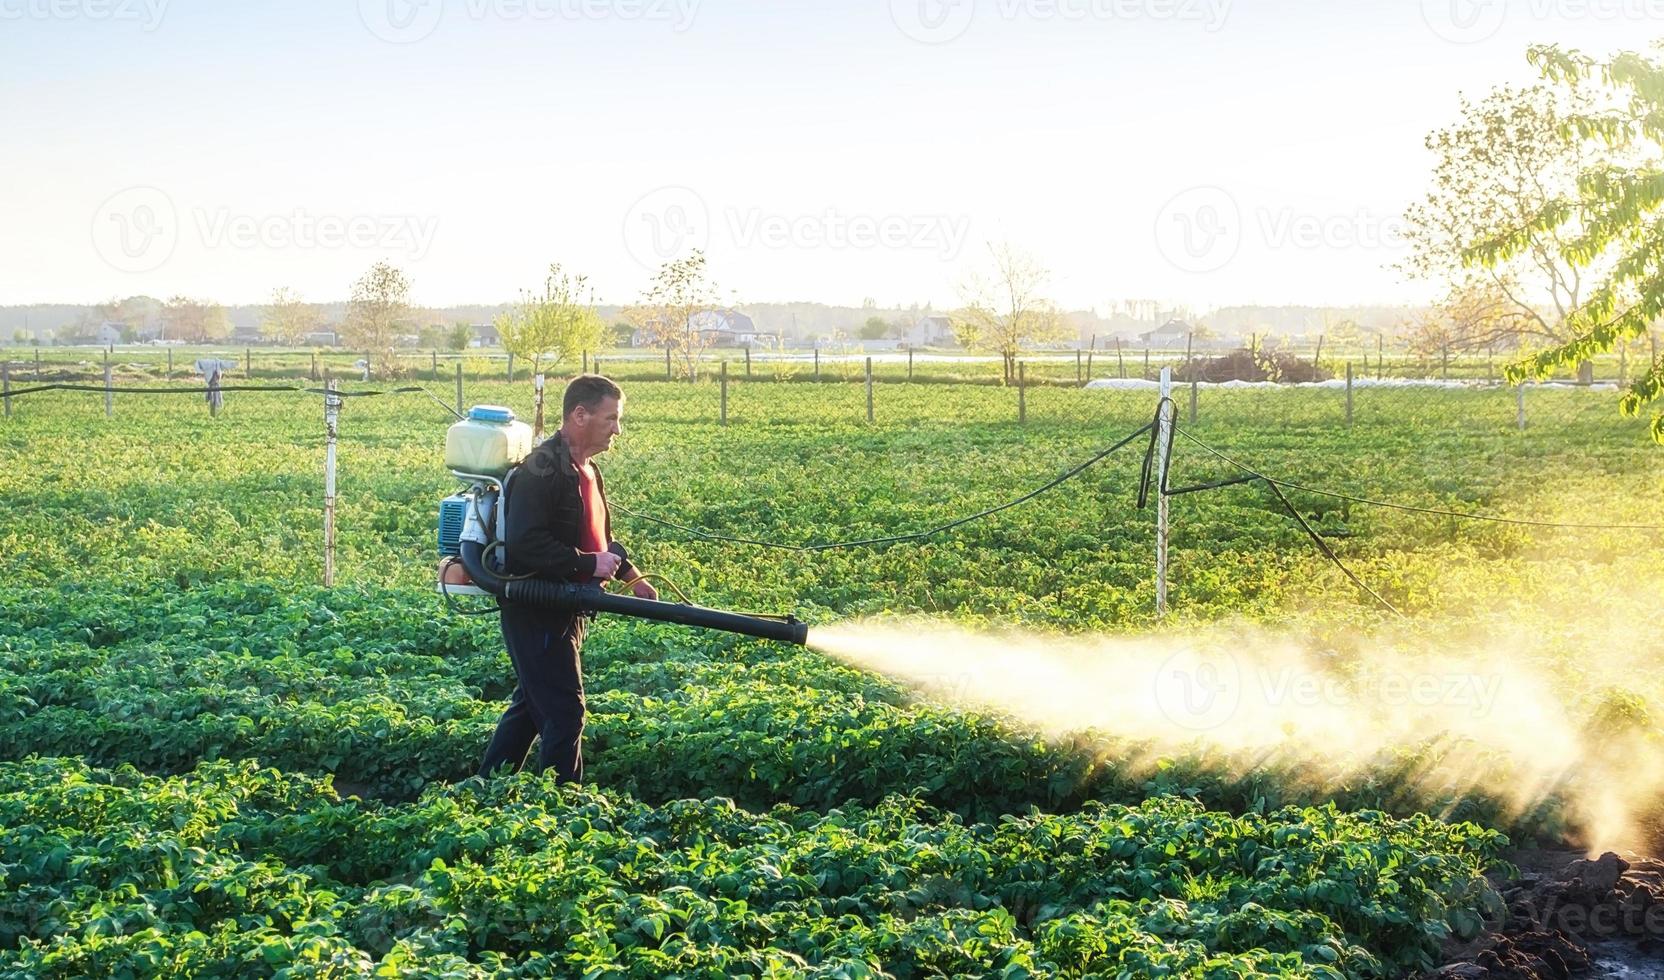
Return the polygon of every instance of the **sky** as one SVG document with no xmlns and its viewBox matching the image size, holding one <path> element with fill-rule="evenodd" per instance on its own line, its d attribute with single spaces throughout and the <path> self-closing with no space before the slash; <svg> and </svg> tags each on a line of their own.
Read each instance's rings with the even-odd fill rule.
<svg viewBox="0 0 1664 980">
<path fill-rule="evenodd" d="M 635 299 L 660 264 L 700 246 L 722 295 L 736 300 L 955 306 L 998 242 L 1029 253 L 1048 271 L 1047 293 L 1068 308 L 1100 308 L 1132 297 L 1182 305 L 1417 303 L 1437 290 L 1399 274 L 1403 208 L 1426 190 L 1432 161 L 1423 136 L 1456 120 L 1459 96 L 1535 79 L 1525 47 L 1551 41 L 1601 56 L 1664 36 L 1664 0 L 780 0 L 292 0 L 0 0 L 0 303 L 95 302 L 136 293 L 257 304 L 282 285 L 315 302 L 339 300 L 376 260 L 403 269 L 421 306 L 503 302 L 540 283 L 551 262 L 588 276 L 600 303 Z"/>
</svg>

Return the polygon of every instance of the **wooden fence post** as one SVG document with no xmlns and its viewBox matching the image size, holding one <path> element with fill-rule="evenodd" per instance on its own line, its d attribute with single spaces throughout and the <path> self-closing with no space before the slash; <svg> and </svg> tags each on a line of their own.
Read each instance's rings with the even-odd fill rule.
<svg viewBox="0 0 1664 980">
<path fill-rule="evenodd" d="M 1017 383 L 1018 395 L 1019 424 L 1026 424 L 1026 366 L 1023 362 L 1019 362 Z"/>
<path fill-rule="evenodd" d="M 252 378 L 252 351 L 251 347 L 245 347 L 245 379 Z"/>
<path fill-rule="evenodd" d="M 908 381 L 913 381 L 914 365 L 914 349 L 909 345 L 908 352 Z"/>
<path fill-rule="evenodd" d="M 745 347 L 745 375 L 748 379 L 752 376 L 751 359 L 751 355 L 752 351 L 751 344 L 748 343 Z"/>
<path fill-rule="evenodd" d="M 1076 380 L 1077 386 L 1083 384 L 1083 353 L 1077 346 L 1076 357 Z"/>
<path fill-rule="evenodd" d="M 868 422 L 872 423 L 874 419 L 873 381 L 872 366 L 872 359 L 870 355 L 866 359 L 866 413 Z"/>
<path fill-rule="evenodd" d="M 724 358 L 720 363 L 720 412 L 719 423 L 722 427 L 728 424 L 728 375 L 727 362 Z"/>
<path fill-rule="evenodd" d="M 455 399 L 456 413 L 460 416 L 463 412 L 464 397 L 463 386 L 463 365 L 460 358 L 456 366 L 455 379 Z"/>
<path fill-rule="evenodd" d="M 582 368 L 581 373 L 588 374 L 590 366 L 590 360 L 589 353 L 586 349 L 582 354 Z"/>
<path fill-rule="evenodd" d="M 105 405 L 106 417 L 113 417 L 113 404 L 112 371 L 109 352 L 107 348 L 104 358 Z"/>
<path fill-rule="evenodd" d="M 817 382 L 820 378 L 820 364 L 819 349 L 818 346 L 814 348 L 814 377 Z"/>
<path fill-rule="evenodd" d="M 431 375 L 435 382 L 438 378 L 437 357 L 437 349 L 435 349 L 430 352 L 431 360 Z"/>
<path fill-rule="evenodd" d="M 173 371 L 173 352 L 171 348 L 166 351 L 167 359 L 167 364 L 165 380 L 171 380 L 171 375 Z M 37 350 L 36 356 L 37 360 L 37 377 L 39 373 L 39 355 Z"/>
<path fill-rule="evenodd" d="M 1524 384 L 1522 383 L 1516 386 L 1516 423 L 1519 431 L 1524 431 L 1527 427 L 1527 420 L 1525 407 Z"/>
<path fill-rule="evenodd" d="M 667 381 L 673 380 L 672 357 L 671 347 L 667 345 L 665 351 L 665 377 Z"/>
<path fill-rule="evenodd" d="M 324 587 L 332 587 L 334 583 L 335 563 L 336 455 L 337 430 L 341 398 L 336 394 L 337 382 L 332 379 L 327 382 L 324 400 L 326 431 L 324 539 Z"/>
<path fill-rule="evenodd" d="M 512 384 L 514 377 L 514 354 L 511 350 L 507 356 L 507 381 Z"/>
<path fill-rule="evenodd" d="M 1117 336 L 1116 343 L 1116 348 L 1119 367 L 1119 377 L 1124 380 L 1126 376 L 1125 370 L 1124 357 L 1121 339 Z"/>
<path fill-rule="evenodd" d="M 11 388 L 9 362 L 9 356 L 4 360 L 0 360 L 0 392 L 3 392 L 4 410 L 4 416 L 9 418 L 12 414 L 12 403 L 10 393 Z"/>
</svg>

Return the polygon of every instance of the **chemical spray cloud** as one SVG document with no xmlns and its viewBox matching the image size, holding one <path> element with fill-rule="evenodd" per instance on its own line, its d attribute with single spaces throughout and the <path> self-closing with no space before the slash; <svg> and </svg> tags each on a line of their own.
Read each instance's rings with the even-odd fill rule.
<svg viewBox="0 0 1664 980">
<path fill-rule="evenodd" d="M 975 633 L 940 623 L 887 620 L 815 630 L 812 645 L 841 660 L 891 676 L 928 696 L 970 708 L 994 711 L 1056 739 L 1089 731 L 1132 741 L 1141 747 L 1127 763 L 1138 771 L 1152 771 L 1163 758 L 1202 755 L 1236 776 L 1260 766 L 1298 774 L 1318 796 L 1392 758 L 1408 798 L 1435 799 L 1475 793 L 1494 799 L 1512 816 L 1529 812 L 1551 797 L 1565 798 L 1590 839 L 1602 844 L 1624 841 L 1636 810 L 1650 803 L 1659 786 L 1635 774 L 1637 746 L 1625 746 L 1619 779 L 1604 779 L 1598 769 L 1602 750 L 1591 742 L 1585 722 L 1571 716 L 1554 680 L 1513 645 L 1471 646 L 1449 653 L 1368 640 L 1346 654 L 1319 650 L 1252 628 L 1217 629 L 1176 637 L 1081 637 Z"/>
</svg>

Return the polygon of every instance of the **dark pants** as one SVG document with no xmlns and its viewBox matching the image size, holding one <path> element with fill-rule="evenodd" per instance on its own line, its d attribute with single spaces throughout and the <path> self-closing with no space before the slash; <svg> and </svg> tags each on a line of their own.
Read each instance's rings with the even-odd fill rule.
<svg viewBox="0 0 1664 980">
<path fill-rule="evenodd" d="M 581 782 L 583 771 L 581 740 L 586 708 L 580 653 L 585 631 L 585 618 L 563 615 L 544 609 L 505 605 L 501 610 L 501 630 L 519 682 L 485 753 L 480 774 L 486 777 L 508 762 L 517 773 L 524 763 L 534 738 L 541 738 L 538 766 L 539 772 L 553 766 L 560 782 Z"/>
</svg>

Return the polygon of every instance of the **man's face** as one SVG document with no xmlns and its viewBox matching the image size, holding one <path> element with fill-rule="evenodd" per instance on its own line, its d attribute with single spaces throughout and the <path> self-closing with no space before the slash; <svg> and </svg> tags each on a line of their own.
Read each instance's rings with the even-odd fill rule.
<svg viewBox="0 0 1664 980">
<path fill-rule="evenodd" d="M 607 396 L 593 410 L 581 405 L 574 409 L 572 431 L 587 455 L 594 455 L 610 449 L 614 437 L 621 433 L 622 404 L 620 398 Z"/>
</svg>

